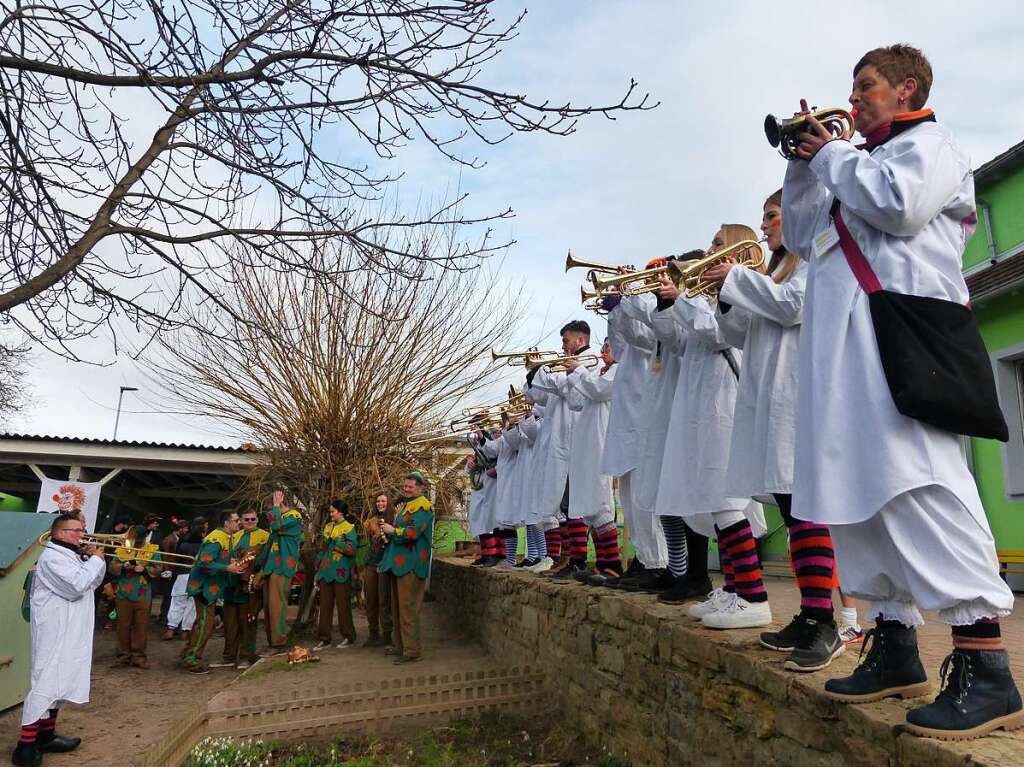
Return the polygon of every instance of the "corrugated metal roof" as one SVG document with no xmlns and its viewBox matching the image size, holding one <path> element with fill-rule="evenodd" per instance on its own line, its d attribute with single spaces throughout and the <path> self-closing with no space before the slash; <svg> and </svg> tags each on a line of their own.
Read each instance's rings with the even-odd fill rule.
<svg viewBox="0 0 1024 767">
<path fill-rule="evenodd" d="M 104 445 L 122 447 L 138 447 L 151 448 L 207 450 L 225 452 L 256 452 L 255 448 L 250 446 L 230 447 L 195 444 L 116 440 L 76 437 L 65 437 L 53 435 L 36 435 L 13 433 L 0 433 L 0 439 L 11 439 L 30 440 L 48 442 L 64 442 L 78 444 Z"/>
<path fill-rule="evenodd" d="M 52 514 L 39 514 L 31 512 L 17 511 L 0 512 L 0 575 L 4 574 L 21 555 L 38 539 L 39 535 L 50 527 L 54 518 Z"/>
</svg>

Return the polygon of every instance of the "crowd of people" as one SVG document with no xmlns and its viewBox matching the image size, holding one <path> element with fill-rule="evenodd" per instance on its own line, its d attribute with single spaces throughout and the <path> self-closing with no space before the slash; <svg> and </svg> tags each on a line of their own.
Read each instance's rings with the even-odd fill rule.
<svg viewBox="0 0 1024 767">
<path fill-rule="evenodd" d="M 963 317 L 970 298 L 960 269 L 963 250 L 976 221 L 970 161 L 926 104 L 932 81 L 931 65 L 918 49 L 899 45 L 869 51 L 854 67 L 850 117 L 865 143 L 853 145 L 851 129 L 829 130 L 801 103 L 802 129 L 795 138 L 782 189 L 766 197 L 759 226 L 771 255 L 764 269 L 727 259 L 706 266 L 700 295 L 682 291 L 667 269 L 631 283 L 628 268 L 609 291 L 594 282 L 609 331 L 594 367 L 578 356 L 591 345 L 589 324 L 575 320 L 561 328 L 561 358 L 526 352 L 522 399 L 510 398 L 501 427 L 483 410 L 472 434 L 470 527 L 481 546 L 480 567 L 517 568 L 562 582 L 652 592 L 665 604 L 694 603 L 683 610 L 709 630 L 768 628 L 773 619 L 756 540 L 767 531 L 762 503 L 777 504 L 788 531 L 789 553 L 800 594 L 800 611 L 785 627 L 760 633 L 760 644 L 786 654 L 783 667 L 799 673 L 823 669 L 852 642 L 862 642 L 860 662 L 852 674 L 826 681 L 825 694 L 846 704 L 925 695 L 931 689 L 918 650 L 919 608 L 935 611 L 952 631 L 952 651 L 941 667 L 942 689 L 933 701 L 907 710 L 906 729 L 919 735 L 961 740 L 1024 725 L 1021 698 L 1013 680 L 999 622 L 1012 611 L 1013 594 L 1000 576 L 994 541 L 957 433 L 944 427 L 950 407 L 968 427 L 983 416 L 968 403 L 947 401 L 935 382 L 910 390 L 878 348 L 898 333 L 941 333 L 928 319 L 952 306 Z M 713 233 L 710 247 L 673 258 L 682 265 L 759 238 L 749 226 L 726 223 Z M 926 348 L 896 347 L 899 359 L 931 371 L 923 356 L 959 353 L 952 336 Z M 635 557 L 623 572 L 613 501 L 614 479 Z M 715 588 L 708 576 L 709 540 L 716 540 L 724 581 Z M 853 599 L 866 601 L 871 630 L 859 632 Z M 843 587 L 842 620 L 835 620 L 833 592 Z M 516 528 L 525 528 L 526 553 L 519 561 Z M 903 315 L 883 314 L 882 300 L 903 308 Z M 595 568 L 587 570 L 588 538 L 594 543 Z M 982 379 L 962 382 L 969 391 L 985 389 Z M 937 374 L 968 369 L 952 361 Z"/>
<path fill-rule="evenodd" d="M 172 519 L 172 532 L 157 543 L 151 541 L 159 519 L 149 518 L 118 549 L 100 545 L 86 536 L 84 516 L 79 512 L 59 513 L 37 563 L 29 593 L 32 656 L 31 689 L 24 703 L 20 736 L 11 760 L 18 766 L 39 766 L 45 753 L 74 751 L 82 739 L 55 734 L 57 714 L 65 703 L 88 703 L 96 610 L 93 594 L 106 588 L 111 604 L 101 604 L 102 615 L 115 619 L 117 634 L 116 664 L 147 669 L 147 641 L 155 584 L 164 597 L 160 613 L 166 641 L 183 631 L 182 670 L 205 675 L 213 668 L 245 669 L 262 658 L 285 656 L 291 646 L 288 604 L 292 582 L 301 566 L 300 551 L 306 521 L 279 489 L 266 503 L 264 529 L 257 509 L 220 511 L 213 531 L 205 518 Z M 312 575 L 319 612 L 314 652 L 332 647 L 336 616 L 339 649 L 352 648 L 357 640 L 352 610 L 356 574 L 361 570 L 369 632 L 364 647 L 380 647 L 400 665 L 420 660 L 422 652 L 421 610 L 431 565 L 434 519 L 427 478 L 415 471 L 401 481 L 401 501 L 394 507 L 388 492 L 377 493 L 363 523 L 343 499 L 330 502 L 326 524 L 318 534 Z M 208 643 L 220 618 L 224 638 L 219 658 L 206 661 Z M 266 646 L 257 650 L 258 621 L 263 614 Z M 356 567 L 361 531 L 367 546 L 365 562 Z M 115 535 L 130 532 L 126 519 L 114 522 Z"/>
</svg>

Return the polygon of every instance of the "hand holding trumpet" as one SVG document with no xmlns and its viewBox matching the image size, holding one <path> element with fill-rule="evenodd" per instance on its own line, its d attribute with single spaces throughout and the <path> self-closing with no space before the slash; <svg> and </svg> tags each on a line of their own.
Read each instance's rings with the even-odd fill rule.
<svg viewBox="0 0 1024 767">
<path fill-rule="evenodd" d="M 806 123 L 807 129 L 800 133 L 800 139 L 795 152 L 797 157 L 810 162 L 824 144 L 834 140 L 850 140 L 853 132 L 852 127 L 846 129 L 839 135 L 834 135 L 817 119 L 810 112 L 806 99 L 800 99 L 800 111 L 793 116 L 801 116 L 806 115 Z"/>
</svg>

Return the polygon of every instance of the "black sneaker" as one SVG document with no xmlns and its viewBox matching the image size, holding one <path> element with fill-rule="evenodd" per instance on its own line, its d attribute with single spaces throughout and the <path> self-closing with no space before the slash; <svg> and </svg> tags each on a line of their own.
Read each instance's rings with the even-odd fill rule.
<svg viewBox="0 0 1024 767">
<path fill-rule="evenodd" d="M 518 569 L 535 566 L 539 561 L 534 559 L 527 559 L 525 558 L 513 566 Z"/>
<path fill-rule="evenodd" d="M 548 580 L 552 583 L 561 585 L 576 582 L 578 573 L 585 576 L 590 573 L 584 568 L 581 568 L 576 565 L 570 564 L 562 569 Z"/>
<path fill-rule="evenodd" d="M 849 677 L 829 679 L 825 685 L 825 695 L 835 700 L 848 703 L 864 703 L 876 701 L 889 697 L 905 698 L 926 695 L 930 688 L 918 652 L 916 630 L 902 625 L 895 621 L 878 621 L 876 627 L 867 632 L 861 651 L 859 664 Z"/>
<path fill-rule="evenodd" d="M 650 593 L 659 593 L 668 589 L 674 585 L 674 579 L 666 569 L 660 569 L 656 570 L 650 570 L 645 573 L 645 577 L 640 579 L 635 590 Z"/>
<path fill-rule="evenodd" d="M 634 557 L 626 571 L 617 578 L 611 579 L 605 585 L 610 588 L 618 589 L 623 588 L 623 582 L 635 582 L 645 572 L 646 568 Z"/>
<path fill-rule="evenodd" d="M 588 579 L 595 571 L 590 570 L 583 566 L 577 565 L 572 577 L 576 581 L 580 583 L 586 584 Z"/>
<path fill-rule="evenodd" d="M 957 649 L 943 661 L 940 672 L 944 686 L 933 703 L 908 711 L 906 729 L 916 735 L 947 740 L 967 740 L 980 737 L 1000 728 L 1009 731 L 1024 726 L 1024 708 L 1020 694 L 1011 675 L 1007 651 L 961 650 Z"/>
<path fill-rule="evenodd" d="M 704 599 L 710 590 L 711 583 L 695 583 L 685 576 L 677 578 L 673 578 L 672 586 L 658 594 L 658 601 L 667 604 L 681 604 L 689 600 L 699 598 Z"/>
<path fill-rule="evenodd" d="M 781 652 L 792 652 L 807 628 L 806 620 L 801 614 L 797 614 L 786 627 L 777 632 L 764 632 L 760 634 L 759 640 L 761 645 L 768 649 Z"/>
<path fill-rule="evenodd" d="M 484 564 L 488 559 L 488 557 L 482 555 L 476 559 L 473 562 L 469 563 L 473 566 L 479 567 Z"/>
<path fill-rule="evenodd" d="M 491 568 L 504 561 L 504 557 L 502 556 L 490 555 L 479 567 L 487 568 Z"/>
<path fill-rule="evenodd" d="M 611 568 L 605 569 L 589 574 L 586 580 L 586 585 L 601 587 L 607 587 L 611 581 L 616 581 L 621 577 L 621 573 Z"/>
<path fill-rule="evenodd" d="M 784 663 L 784 669 L 799 672 L 814 672 L 825 668 L 845 650 L 845 645 L 835 625 L 811 619 L 805 619 L 802 635 L 798 638 L 796 646 Z"/>
</svg>

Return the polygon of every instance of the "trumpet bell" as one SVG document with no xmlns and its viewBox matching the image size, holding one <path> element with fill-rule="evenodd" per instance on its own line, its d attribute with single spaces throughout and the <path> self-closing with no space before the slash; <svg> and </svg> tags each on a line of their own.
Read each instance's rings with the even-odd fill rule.
<svg viewBox="0 0 1024 767">
<path fill-rule="evenodd" d="M 805 130 L 808 116 L 813 116 L 836 138 L 854 130 L 854 119 L 858 110 L 847 111 L 841 108 L 829 108 L 811 111 L 808 115 L 798 115 L 792 118 L 780 119 L 770 114 L 766 116 L 764 123 L 765 136 L 771 146 L 779 149 L 780 154 L 788 160 L 794 156 L 799 142 L 796 137 Z"/>
<path fill-rule="evenodd" d="M 591 262 L 577 259 L 572 255 L 571 251 L 568 251 L 565 263 L 565 273 L 574 268 L 586 268 L 596 272 L 609 273 L 615 273 L 619 271 L 621 267 L 595 262 Z"/>
</svg>

